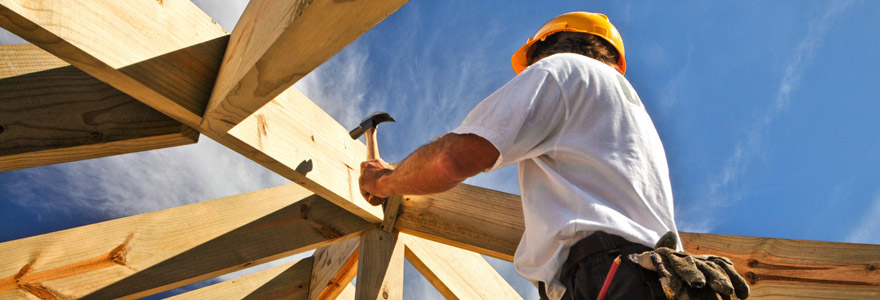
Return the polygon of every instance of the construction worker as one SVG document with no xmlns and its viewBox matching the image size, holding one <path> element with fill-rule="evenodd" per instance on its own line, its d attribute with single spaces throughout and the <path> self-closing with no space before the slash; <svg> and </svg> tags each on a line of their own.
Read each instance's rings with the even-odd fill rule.
<svg viewBox="0 0 880 300">
<path fill-rule="evenodd" d="M 651 119 L 638 95 L 625 77 L 626 65 L 624 46 L 620 34 L 604 14 L 572 12 L 554 18 L 544 25 L 512 57 L 513 70 L 518 75 L 475 107 L 458 128 L 415 151 L 394 169 L 382 160 L 365 161 L 361 167 L 360 186 L 363 194 L 384 197 L 394 194 L 416 195 L 444 192 L 471 176 L 517 163 L 525 224 L 525 231 L 514 257 L 514 267 L 520 275 L 536 284 L 543 299 L 595 299 L 615 256 L 646 252 L 667 232 L 677 232 L 673 214 L 673 201 L 665 152 Z M 628 260 L 622 260 L 606 299 L 665 299 L 656 272 L 649 271 Z"/>
</svg>

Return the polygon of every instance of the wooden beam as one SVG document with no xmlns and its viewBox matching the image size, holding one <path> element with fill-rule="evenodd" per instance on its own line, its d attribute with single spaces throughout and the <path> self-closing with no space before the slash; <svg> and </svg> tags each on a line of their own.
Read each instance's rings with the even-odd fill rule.
<svg viewBox="0 0 880 300">
<path fill-rule="evenodd" d="M 69 66 L 69 64 L 49 53 L 33 45 L 27 44 L 25 45 L 0 45 L 0 75 L 0 79 L 3 79 L 16 76 L 58 68 Z"/>
<path fill-rule="evenodd" d="M 404 245 L 398 238 L 398 232 L 391 233 L 375 228 L 364 231 L 361 240 L 358 261 L 356 287 L 355 300 L 385 300 L 390 299 L 397 300 L 402 299 L 403 287 Z"/>
<path fill-rule="evenodd" d="M 266 0 L 251 0 L 232 33 L 202 126 L 215 133 L 224 133 L 242 121 L 350 43 L 402 6 L 407 0 L 362 0 L 348 1 L 314 0 L 278 1 Z"/>
<path fill-rule="evenodd" d="M 374 226 L 295 185 L 286 185 L 265 190 L 177 207 L 8 242 L 0 245 L 0 299 L 28 294 L 61 299 L 78 298 L 87 299 L 138 298 L 215 277 L 227 273 L 357 236 L 364 230 Z"/>
<path fill-rule="evenodd" d="M 195 143 L 198 139 L 199 133 L 81 71 L 67 64 L 33 45 L 1 45 L 0 52 L 3 62 L 0 66 L 0 122 L 0 171 L 10 170 L 156 149 Z"/>
<path fill-rule="evenodd" d="M 681 233 L 682 239 L 687 251 L 702 254 L 715 254 L 732 258 L 739 273 L 752 282 L 753 294 L 749 299 L 872 299 L 880 297 L 880 245 L 872 245 L 716 235 Z M 402 232 L 471 250 L 482 254 L 511 260 L 522 234 L 523 220 L 518 196 L 465 185 L 461 185 L 448 192 L 426 197 L 405 196 L 402 211 L 396 226 Z"/>
<path fill-rule="evenodd" d="M 308 300 L 308 292 L 309 278 L 314 262 L 313 256 L 304 259 L 226 281 L 167 298 L 165 300 L 235 299 L 260 300 Z"/>
<path fill-rule="evenodd" d="M 729 258 L 733 261 L 738 273 L 748 280 L 751 286 L 751 295 L 748 299 L 880 299 L 880 245 L 873 245 L 735 236 L 710 234 L 681 233 L 685 250 L 691 253 L 721 255 Z"/>
<path fill-rule="evenodd" d="M 350 283 L 346 285 L 346 286 L 336 299 L 343 300 L 353 300 L 355 297 L 355 293 L 356 287 L 352 284 Z"/>
<path fill-rule="evenodd" d="M 206 105 L 228 40 L 227 33 L 189 0 L 155 1 L 79 0 L 53 1 L 0 0 L 0 26 L 55 55 L 90 75 L 139 100 L 190 127 L 197 128 Z"/>
<path fill-rule="evenodd" d="M 285 177 L 353 213 L 371 222 L 380 222 L 383 218 L 381 207 L 371 205 L 360 195 L 358 182 L 360 163 L 366 159 L 366 148 L 360 141 L 351 139 L 346 129 L 294 87 L 290 88 L 229 132 L 229 136 L 217 140 L 226 145 Z"/>
<path fill-rule="evenodd" d="M 314 260 L 309 289 L 309 300 L 323 299 L 336 299 L 349 284 L 356 274 L 357 266 L 358 249 L 360 242 L 360 238 L 354 238 L 345 241 L 336 243 L 318 249 L 313 253 Z"/>
<path fill-rule="evenodd" d="M 440 194 L 425 196 L 405 196 L 396 226 L 401 232 L 440 242 L 504 260 L 511 261 L 524 229 L 521 201 L 519 196 L 463 184 L 461 184 L 451 190 Z"/>
<path fill-rule="evenodd" d="M 410 263 L 423 274 L 428 281 L 447 299 L 523 299 L 494 269 L 483 257 L 476 253 L 469 251 L 405 234 L 399 235 L 406 247 L 405 256 Z"/>
</svg>

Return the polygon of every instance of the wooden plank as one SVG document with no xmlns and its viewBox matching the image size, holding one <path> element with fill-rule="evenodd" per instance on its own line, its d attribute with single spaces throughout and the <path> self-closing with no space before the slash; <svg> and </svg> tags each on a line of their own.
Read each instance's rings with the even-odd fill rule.
<svg viewBox="0 0 880 300">
<path fill-rule="evenodd" d="M 519 196 L 463 184 L 461 184 L 451 190 L 443 193 L 425 196 L 405 196 L 396 226 L 401 232 L 440 242 L 504 260 L 511 261 L 524 229 L 521 201 Z"/>
<path fill-rule="evenodd" d="M 309 289 L 309 300 L 322 299 L 336 299 L 349 284 L 356 274 L 357 268 L 357 263 L 358 249 L 360 242 L 360 238 L 355 238 L 345 241 L 336 243 L 318 249 L 313 253 L 314 260 Z"/>
<path fill-rule="evenodd" d="M 360 163 L 366 158 L 366 148 L 360 141 L 351 139 L 346 129 L 294 87 L 290 88 L 229 132 L 230 137 L 225 137 L 218 140 L 226 145 L 285 177 L 353 213 L 371 222 L 379 222 L 384 218 L 381 207 L 371 205 L 360 196 L 358 181 Z"/>
<path fill-rule="evenodd" d="M 371 300 L 402 299 L 403 289 L 404 244 L 399 240 L 397 232 L 391 233 L 375 228 L 364 231 L 361 240 L 358 261 L 355 300 Z"/>
<path fill-rule="evenodd" d="M 138 298 L 211 278 L 234 271 L 357 236 L 364 230 L 374 226 L 295 185 L 287 185 L 268 189 L 104 222 L 0 244 L 0 299 L 18 296 L 25 292 L 46 298 L 50 296 L 60 299 L 80 298 L 85 299 Z"/>
<path fill-rule="evenodd" d="M 198 132 L 191 129 L 102 82 L 31 45 L 2 45 L 0 49 L 4 62 L 0 66 L 0 74 L 15 76 L 0 78 L 0 134 L 0 171 L 95 158 L 195 143 L 198 139 Z"/>
<path fill-rule="evenodd" d="M 402 6 L 407 0 L 391 0 L 373 1 L 362 0 L 348 1 L 314 0 L 278 1 L 268 0 L 251 0 L 232 33 L 202 126 L 215 133 L 224 133 L 242 121 L 350 43 Z"/>
<path fill-rule="evenodd" d="M 355 291 L 356 287 L 351 283 L 348 283 L 345 288 L 336 299 L 343 300 L 353 300 L 355 296 Z"/>
<path fill-rule="evenodd" d="M 69 66 L 69 64 L 49 53 L 31 44 L 25 44 L 23 45 L 0 45 L 0 75 L 0 79 L 42 71 Z"/>
<path fill-rule="evenodd" d="M 523 299 L 494 269 L 483 257 L 476 253 L 469 251 L 405 234 L 401 234 L 400 237 L 406 246 L 405 256 L 410 263 L 423 274 L 428 281 L 447 299 Z"/>
<path fill-rule="evenodd" d="M 685 251 L 693 253 L 713 254 L 731 258 L 738 272 L 750 282 L 752 295 L 748 299 L 880 299 L 880 245 L 873 245 L 765 238 L 707 234 L 681 233 Z"/>
<path fill-rule="evenodd" d="M 96 78 L 137 99 L 190 127 L 197 128 L 206 105 L 228 40 L 227 33 L 189 0 L 143 1 L 88 0 L 48 1 L 0 0 L 0 26 L 55 55 Z"/>
<path fill-rule="evenodd" d="M 304 259 L 226 281 L 167 298 L 167 300 L 180 300 L 191 299 L 195 300 L 206 299 L 224 299 L 271 300 L 307 300 L 308 294 L 309 277 L 314 263 L 313 256 Z"/>
</svg>

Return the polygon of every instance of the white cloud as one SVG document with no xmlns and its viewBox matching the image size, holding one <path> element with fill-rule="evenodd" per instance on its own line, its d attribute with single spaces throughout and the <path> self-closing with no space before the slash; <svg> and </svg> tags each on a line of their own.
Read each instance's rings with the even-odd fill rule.
<svg viewBox="0 0 880 300">
<path fill-rule="evenodd" d="M 209 139 L 202 137 L 198 144 L 56 165 L 15 171 L 15 175 L 25 179 L 30 185 L 18 185 L 7 187 L 13 202 L 26 207 L 39 207 L 39 211 L 47 213 L 83 213 L 100 218 L 116 218 L 228 196 L 285 184 L 287 180 Z"/>
<path fill-rule="evenodd" d="M 846 239 L 847 242 L 855 243 L 880 244 L 880 189 L 878 189 L 874 197 L 873 203 L 869 209 L 866 212 L 859 223 Z"/>
<path fill-rule="evenodd" d="M 805 36 L 796 47 L 784 67 L 782 76 L 773 102 L 764 109 L 762 114 L 745 130 L 745 140 L 738 142 L 716 177 L 710 179 L 708 190 L 705 197 L 706 201 L 702 202 L 699 211 L 678 207 L 677 212 L 679 216 L 681 229 L 688 231 L 706 232 L 711 230 L 717 225 L 714 220 L 713 214 L 721 209 L 735 205 L 746 196 L 748 191 L 742 189 L 739 185 L 739 180 L 747 171 L 752 162 L 763 154 L 763 134 L 772 123 L 791 103 L 791 93 L 798 87 L 802 75 L 813 60 L 816 49 L 822 47 L 826 36 L 826 29 L 842 17 L 850 2 L 839 1 L 830 3 L 824 14 L 816 20 L 807 22 L 808 26 Z"/>
</svg>

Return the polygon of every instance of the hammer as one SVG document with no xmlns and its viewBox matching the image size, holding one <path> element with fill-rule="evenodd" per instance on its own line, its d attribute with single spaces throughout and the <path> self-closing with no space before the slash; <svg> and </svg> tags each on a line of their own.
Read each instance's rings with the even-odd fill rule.
<svg viewBox="0 0 880 300">
<path fill-rule="evenodd" d="M 353 139 L 357 139 L 362 135 L 366 134 L 367 160 L 371 160 L 380 159 L 376 134 L 377 126 L 380 123 L 388 121 L 395 122 L 395 121 L 388 113 L 382 112 L 375 112 L 363 119 L 358 127 L 350 131 L 350 135 Z M 383 202 L 386 199 L 377 198 L 371 195 L 370 194 L 368 202 L 369 202 L 373 205 L 377 205 Z"/>
</svg>

